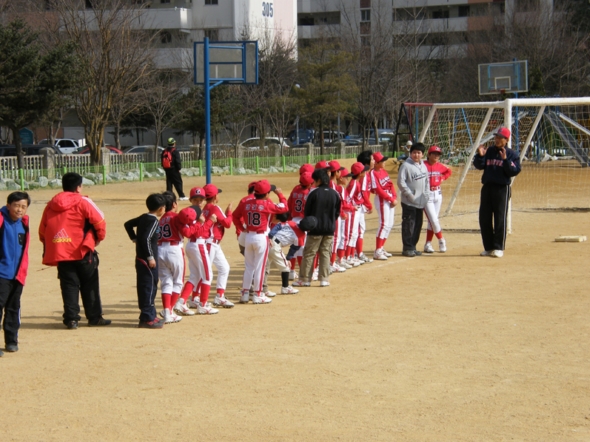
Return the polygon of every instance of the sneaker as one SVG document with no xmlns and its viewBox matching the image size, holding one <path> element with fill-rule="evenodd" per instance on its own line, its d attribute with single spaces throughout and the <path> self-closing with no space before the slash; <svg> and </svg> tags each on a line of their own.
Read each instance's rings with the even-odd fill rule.
<svg viewBox="0 0 590 442">
<path fill-rule="evenodd" d="M 110 325 L 112 321 L 107 319 L 104 319 L 102 316 L 95 320 L 89 321 L 88 322 L 88 326 L 94 327 L 97 326 L 106 326 Z"/>
<path fill-rule="evenodd" d="M 439 252 L 441 253 L 445 253 L 447 250 L 446 246 L 446 242 L 444 238 L 439 240 Z"/>
<path fill-rule="evenodd" d="M 230 301 L 224 296 L 216 296 L 213 303 L 216 307 L 217 306 L 225 308 L 233 308 L 235 304 Z"/>
<path fill-rule="evenodd" d="M 287 286 L 289 287 L 282 287 L 281 290 L 281 294 L 285 294 L 289 295 L 296 294 L 300 291 L 299 290 L 295 289 L 291 286 Z"/>
<path fill-rule="evenodd" d="M 164 325 L 164 321 L 159 319 L 160 318 L 157 318 L 153 320 L 148 322 L 149 321 L 139 321 L 138 328 L 157 329 L 162 329 Z"/>
<path fill-rule="evenodd" d="M 491 256 L 495 258 L 499 258 L 503 257 L 503 251 L 501 250 L 494 250 L 490 253 L 490 257 Z"/>
<path fill-rule="evenodd" d="M 247 290 L 241 292 L 241 296 L 239 302 L 239 303 L 243 304 L 247 304 L 249 302 L 250 296 L 249 291 Z"/>
<path fill-rule="evenodd" d="M 489 251 L 485 250 L 480 253 L 480 256 L 485 256 L 483 257 L 490 256 L 491 256 L 493 251 Z"/>
<path fill-rule="evenodd" d="M 312 277 L 312 281 L 317 281 L 318 279 L 318 270 L 315 270 L 313 273 Z"/>
<path fill-rule="evenodd" d="M 292 283 L 292 286 L 297 287 L 310 287 L 310 282 L 306 282 L 301 280 L 297 280 Z"/>
<path fill-rule="evenodd" d="M 393 256 L 392 254 L 384 250 L 383 249 L 383 253 L 384 253 L 387 258 L 388 256 L 388 258 Z"/>
<path fill-rule="evenodd" d="M 74 320 L 70 321 L 68 321 L 66 325 L 67 329 L 72 330 L 77 329 L 78 327 L 78 321 Z"/>
<path fill-rule="evenodd" d="M 182 317 L 177 315 L 172 311 L 164 311 L 165 315 L 164 316 L 164 322 L 165 324 L 174 323 L 180 322 L 182 319 Z"/>
<path fill-rule="evenodd" d="M 200 306 L 200 302 L 198 297 L 197 297 L 193 299 L 195 300 L 189 298 L 186 302 L 186 305 L 190 308 L 197 308 Z"/>
<path fill-rule="evenodd" d="M 253 303 L 256 304 L 267 304 L 272 302 L 272 299 L 268 297 L 263 294 L 259 295 L 261 296 L 256 296 L 256 294 L 253 298 Z"/>
<path fill-rule="evenodd" d="M 204 306 L 199 306 L 197 309 L 197 314 L 202 315 L 209 315 L 216 314 L 218 313 L 218 309 L 213 308 L 210 303 L 206 303 L 206 305 Z"/>
<path fill-rule="evenodd" d="M 189 200 L 189 198 L 185 196 L 186 197 L 180 197 L 179 200 L 181 201 L 185 201 Z"/>
<path fill-rule="evenodd" d="M 320 287 L 326 287 L 330 285 L 329 281 L 321 281 L 320 283 Z"/>
<path fill-rule="evenodd" d="M 374 259 L 377 260 L 387 260 L 387 256 L 384 254 L 383 249 L 377 249 L 374 253 Z"/>
<path fill-rule="evenodd" d="M 342 260 L 338 262 L 338 265 L 343 268 L 346 269 L 350 269 L 353 267 L 347 263 L 343 258 Z"/>
<path fill-rule="evenodd" d="M 369 263 L 373 262 L 373 259 L 368 257 L 363 253 L 361 253 L 358 258 L 361 261 L 363 261 L 363 263 Z"/>
<path fill-rule="evenodd" d="M 424 248 L 424 252 L 427 253 L 434 253 L 434 249 L 430 241 L 429 241 L 425 243 Z"/>
<path fill-rule="evenodd" d="M 180 301 L 178 301 L 175 305 L 173 309 L 173 310 L 181 315 L 186 316 L 191 316 L 195 314 L 188 306 Z"/>
<path fill-rule="evenodd" d="M 17 352 L 18 350 L 18 345 L 13 343 L 14 344 L 6 344 L 5 347 L 5 351 L 10 352 Z"/>
<path fill-rule="evenodd" d="M 292 270 L 291 270 L 289 274 L 289 280 L 294 280 L 298 279 L 298 273 L 296 271 Z"/>
<path fill-rule="evenodd" d="M 275 297 L 276 295 L 276 293 L 268 290 L 264 292 L 264 295 L 268 297 Z"/>
<path fill-rule="evenodd" d="M 341 273 L 346 271 L 346 269 L 342 267 L 341 267 L 336 263 L 334 263 L 331 267 L 332 273 Z"/>
<path fill-rule="evenodd" d="M 414 251 L 415 256 L 421 256 L 422 254 L 422 252 L 417 250 Z"/>
<path fill-rule="evenodd" d="M 415 257 L 416 255 L 415 251 L 411 250 L 404 250 L 403 252 L 402 250 L 402 255 L 408 257 Z"/>
<path fill-rule="evenodd" d="M 357 267 L 361 264 L 360 261 L 355 258 L 351 257 L 349 258 L 348 258 L 346 262 L 352 267 Z"/>
</svg>

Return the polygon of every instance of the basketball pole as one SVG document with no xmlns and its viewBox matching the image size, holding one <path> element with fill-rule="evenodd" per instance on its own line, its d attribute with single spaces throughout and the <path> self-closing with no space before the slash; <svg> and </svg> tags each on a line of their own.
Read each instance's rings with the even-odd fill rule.
<svg viewBox="0 0 590 442">
<path fill-rule="evenodd" d="M 204 96 L 205 106 L 205 133 L 206 155 L 206 183 L 211 184 L 211 147 L 210 140 L 211 142 L 210 119 L 210 85 L 209 56 L 209 41 L 208 37 L 204 37 L 204 90 L 205 98 Z"/>
</svg>

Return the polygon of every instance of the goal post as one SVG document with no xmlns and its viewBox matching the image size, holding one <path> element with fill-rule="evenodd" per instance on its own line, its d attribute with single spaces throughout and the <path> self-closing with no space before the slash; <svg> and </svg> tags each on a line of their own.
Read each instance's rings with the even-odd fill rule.
<svg viewBox="0 0 590 442">
<path fill-rule="evenodd" d="M 515 210 L 532 209 L 551 210 L 555 209 L 590 208 L 590 97 L 570 98 L 525 98 L 500 101 L 459 103 L 432 103 L 422 120 L 418 140 L 428 146 L 437 145 L 444 151 L 441 159 L 454 170 L 450 185 L 454 189 L 443 212 L 447 215 L 478 212 L 482 172 L 474 169 L 472 161 L 479 144 L 489 145 L 493 144 L 493 133 L 502 126 L 511 128 L 510 147 L 519 153 L 523 171 L 515 178 L 512 206 Z M 408 113 L 412 114 L 412 103 L 406 103 Z M 421 111 L 425 112 L 424 105 L 420 103 Z"/>
</svg>

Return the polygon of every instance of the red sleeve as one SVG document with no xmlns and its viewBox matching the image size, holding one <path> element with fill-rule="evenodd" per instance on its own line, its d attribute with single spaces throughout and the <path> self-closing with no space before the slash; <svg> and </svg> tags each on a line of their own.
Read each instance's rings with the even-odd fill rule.
<svg viewBox="0 0 590 442">
<path fill-rule="evenodd" d="M 106 236 L 106 222 L 104 216 L 102 212 L 91 199 L 87 197 L 83 197 L 82 200 L 85 201 L 84 207 L 85 215 L 94 228 L 96 233 L 96 239 L 99 241 L 103 241 Z"/>
<path fill-rule="evenodd" d="M 363 204 L 367 209 L 368 210 L 372 210 L 372 205 L 370 201 L 370 191 L 364 191 L 362 192 L 363 200 Z"/>
<path fill-rule="evenodd" d="M 293 213 L 294 204 L 294 200 L 293 196 L 295 188 L 291 191 L 287 204 L 289 213 Z"/>
<path fill-rule="evenodd" d="M 273 203 L 269 200 L 270 204 L 267 204 L 267 208 L 270 214 L 279 214 L 288 212 L 289 208 L 288 210 L 287 202 L 283 194 L 278 194 L 280 202 L 277 204 Z M 279 204 L 282 204 L 282 208 Z"/>
<path fill-rule="evenodd" d="M 232 214 L 230 210 L 229 213 L 224 214 L 223 211 L 218 208 L 217 212 L 217 221 L 222 227 L 227 228 L 231 227 L 232 221 Z"/>
<path fill-rule="evenodd" d="M 444 170 L 442 174 L 442 180 L 444 181 L 448 179 L 452 174 L 452 170 L 449 168 L 443 165 Z"/>
<path fill-rule="evenodd" d="M 191 238 L 197 238 L 203 235 L 208 232 L 213 224 L 213 222 L 208 219 L 205 223 L 201 224 L 202 223 L 196 222 L 191 225 L 183 225 L 179 230 L 184 237 Z"/>
<path fill-rule="evenodd" d="M 238 235 L 244 230 L 243 217 L 243 212 L 245 204 L 241 200 L 236 209 L 233 213 L 232 216 L 232 220 L 234 225 L 236 229 L 236 234 Z"/>
<path fill-rule="evenodd" d="M 42 215 L 41 221 L 40 223 L 38 232 L 39 236 L 39 241 L 44 242 L 46 226 L 47 226 L 47 206 L 46 206 Z"/>
</svg>

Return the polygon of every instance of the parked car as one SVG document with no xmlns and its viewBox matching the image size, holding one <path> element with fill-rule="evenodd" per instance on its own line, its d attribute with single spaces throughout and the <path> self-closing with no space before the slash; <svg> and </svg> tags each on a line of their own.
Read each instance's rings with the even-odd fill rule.
<svg viewBox="0 0 590 442">
<path fill-rule="evenodd" d="M 114 146 L 108 145 L 105 146 L 105 148 L 109 149 L 110 153 L 113 154 L 123 154 L 123 151 L 120 150 Z M 88 147 L 82 147 L 84 148 L 80 148 L 74 153 L 81 154 L 89 154 L 90 152 L 90 148 Z"/>
<path fill-rule="evenodd" d="M 33 145 L 25 144 L 22 146 L 24 155 L 40 155 L 40 150 L 44 148 L 52 147 L 57 155 L 61 153 L 56 146 L 42 145 Z M 6 145 L 0 145 L 0 156 L 8 157 L 12 156 L 16 156 L 16 147 L 13 145 L 4 144 Z"/>
<path fill-rule="evenodd" d="M 302 145 L 306 143 L 313 142 L 315 134 L 315 131 L 312 129 L 299 129 L 298 133 L 299 135 L 297 138 L 297 131 L 295 130 L 291 131 L 287 136 L 292 146 L 298 145 Z"/>
<path fill-rule="evenodd" d="M 260 150 L 261 138 L 259 137 L 253 137 L 255 138 L 250 138 L 240 143 L 246 150 Z M 265 142 L 266 144 L 262 147 L 267 150 L 270 145 L 282 145 L 283 148 L 288 148 L 289 146 L 283 138 L 275 137 L 265 137 Z"/>
<path fill-rule="evenodd" d="M 377 133 L 379 138 L 379 141 L 393 141 L 393 139 L 395 135 L 395 130 L 386 128 L 384 129 L 377 129 Z M 369 132 L 369 138 L 375 139 L 374 131 L 372 128 Z"/>
<path fill-rule="evenodd" d="M 132 153 L 144 153 L 149 149 L 153 148 L 155 146 L 151 145 L 142 145 L 140 146 L 133 146 L 129 148 L 124 151 L 125 154 Z M 158 147 L 158 152 L 162 153 L 161 152 L 165 149 L 163 147 L 159 146 Z"/>
<path fill-rule="evenodd" d="M 324 142 L 325 144 L 330 143 L 338 139 L 340 139 L 344 137 L 344 133 L 336 131 L 332 131 L 326 130 L 327 131 L 323 131 Z M 317 141 L 319 145 L 319 133 L 318 135 L 318 139 Z"/>
<path fill-rule="evenodd" d="M 75 152 L 80 147 L 78 140 L 70 139 L 56 139 L 54 145 L 58 147 L 61 153 L 66 154 L 71 154 Z M 44 139 L 39 142 L 40 145 L 51 145 L 50 139 Z"/>
</svg>

